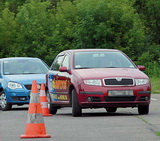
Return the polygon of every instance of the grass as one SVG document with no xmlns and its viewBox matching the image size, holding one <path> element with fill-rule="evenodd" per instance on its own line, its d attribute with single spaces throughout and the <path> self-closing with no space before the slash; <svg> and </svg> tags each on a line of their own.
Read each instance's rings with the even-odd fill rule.
<svg viewBox="0 0 160 141">
<path fill-rule="evenodd" d="M 150 78 L 151 82 L 152 95 L 153 94 L 160 94 L 160 78 L 156 77 L 158 78 Z"/>
<path fill-rule="evenodd" d="M 156 136 L 160 136 L 160 132 L 156 132 Z"/>
<path fill-rule="evenodd" d="M 148 124 L 148 121 L 144 119 L 144 117 L 135 116 L 144 122 Z"/>
</svg>

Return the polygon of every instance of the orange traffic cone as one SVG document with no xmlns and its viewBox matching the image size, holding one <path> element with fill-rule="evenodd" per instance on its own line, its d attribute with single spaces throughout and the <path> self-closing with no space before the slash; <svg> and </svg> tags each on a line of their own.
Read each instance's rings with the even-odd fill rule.
<svg viewBox="0 0 160 141">
<path fill-rule="evenodd" d="M 42 112 L 43 116 L 51 116 L 53 115 L 49 113 L 48 105 L 47 102 L 48 104 L 47 98 L 45 92 L 45 88 L 44 83 L 41 84 L 40 95 L 40 101 L 42 109 Z"/>
<path fill-rule="evenodd" d="M 34 80 L 33 82 L 32 80 L 32 85 L 30 101 L 29 105 L 28 116 L 28 121 L 27 121 L 25 134 L 24 134 L 19 137 L 24 138 L 50 138 L 51 136 L 46 134 L 46 131 L 43 117 L 42 112 L 41 106 L 40 103 L 39 95 L 37 86 L 37 82 Z"/>
</svg>

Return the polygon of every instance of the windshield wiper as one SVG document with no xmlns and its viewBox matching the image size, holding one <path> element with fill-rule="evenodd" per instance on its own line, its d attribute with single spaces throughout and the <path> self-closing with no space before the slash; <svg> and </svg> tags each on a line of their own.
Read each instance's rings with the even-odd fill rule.
<svg viewBox="0 0 160 141">
<path fill-rule="evenodd" d="M 4 73 L 4 75 L 16 75 L 13 73 Z"/>
<path fill-rule="evenodd" d="M 104 67 L 107 68 L 119 68 L 117 67 L 111 66 L 109 67 Z"/>
<path fill-rule="evenodd" d="M 23 72 L 23 74 L 39 74 L 41 73 L 37 73 L 27 72 Z"/>
<path fill-rule="evenodd" d="M 74 68 L 77 69 L 91 69 L 91 67 L 80 67 L 78 68 Z"/>
</svg>

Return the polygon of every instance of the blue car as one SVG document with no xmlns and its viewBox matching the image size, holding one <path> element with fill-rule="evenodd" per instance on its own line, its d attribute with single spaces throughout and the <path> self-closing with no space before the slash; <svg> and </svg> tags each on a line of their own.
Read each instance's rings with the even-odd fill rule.
<svg viewBox="0 0 160 141">
<path fill-rule="evenodd" d="M 0 59 L 0 106 L 3 111 L 6 111 L 11 109 L 13 104 L 20 105 L 27 104 L 29 103 L 31 87 L 33 79 L 34 80 L 36 80 L 39 88 L 41 83 L 45 83 L 45 76 L 48 71 L 49 68 L 47 64 L 40 59 L 39 58 L 25 57 L 13 57 L 11 58 L 4 58 Z"/>
</svg>

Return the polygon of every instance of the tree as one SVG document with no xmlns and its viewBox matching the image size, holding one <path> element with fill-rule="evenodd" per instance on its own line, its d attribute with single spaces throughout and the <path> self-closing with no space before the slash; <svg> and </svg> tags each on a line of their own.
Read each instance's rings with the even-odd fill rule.
<svg viewBox="0 0 160 141">
<path fill-rule="evenodd" d="M 159 21 L 160 17 L 160 1 L 158 0 L 151 1 L 149 0 L 136 0 L 135 5 L 136 9 L 140 16 L 141 14 L 141 18 L 144 22 L 146 27 L 146 36 L 145 45 L 146 49 L 142 54 L 142 56 L 139 56 L 138 62 L 143 64 L 147 66 L 148 67 L 147 72 L 150 76 L 160 76 L 159 67 L 160 69 L 160 25 Z"/>
<path fill-rule="evenodd" d="M 1 50 L 0 57 L 4 57 L 11 56 L 12 52 L 14 52 L 13 47 L 14 43 L 15 45 L 16 33 L 16 25 L 14 13 L 12 12 L 7 8 L 6 7 L 3 11 L 2 9 L 2 15 L 0 19 L 0 32 L 1 30 L 0 35 L 0 48 Z"/>
<path fill-rule="evenodd" d="M 28 1 L 26 0 L 1 0 L 0 5 L 0 7 L 2 10 L 7 7 L 7 9 L 8 7 L 10 11 L 14 13 L 17 13 L 18 6 L 20 6 L 24 4 L 26 2 L 24 1 Z"/>
<path fill-rule="evenodd" d="M 131 57 L 135 59 L 145 50 L 144 42 L 145 38 L 144 26 L 139 16 L 135 11 L 133 7 L 133 2 L 128 0 L 111 0 L 113 1 L 107 0 L 84 0 L 86 1 L 80 0 L 75 0 L 73 3 L 64 1 L 62 1 L 58 4 L 56 13 L 57 25 L 60 26 L 56 28 L 56 31 L 60 32 L 60 36 L 58 33 L 55 38 L 61 37 L 61 40 L 59 44 L 60 48 L 68 49 L 69 47 L 74 48 L 114 48 L 122 50 L 128 54 Z"/>
<path fill-rule="evenodd" d="M 17 56 L 26 56 L 39 57 L 49 64 L 52 62 L 55 57 L 60 51 L 68 49 L 87 48 L 109 48 L 122 50 L 135 61 L 151 67 L 149 73 L 152 72 L 152 62 L 155 62 L 155 68 L 160 66 L 160 26 L 159 22 L 160 16 L 160 0 L 155 0 L 153 1 L 147 0 L 77 0 L 7 0 L 2 0 L 0 3 L 0 48 L 1 50 L 0 57 Z"/>
<path fill-rule="evenodd" d="M 49 6 L 50 8 L 50 3 L 48 2 L 43 2 L 31 0 L 30 2 L 25 4 L 21 7 L 20 6 L 19 11 L 16 17 L 16 21 L 18 26 L 19 26 L 18 36 L 17 40 L 19 44 L 18 51 L 18 55 L 25 56 L 31 56 L 38 57 L 46 61 L 49 61 L 50 52 L 51 49 L 49 49 L 55 46 L 52 46 L 52 36 L 51 38 L 52 32 L 52 28 L 53 24 L 52 23 L 50 11 Z M 50 57 L 51 60 L 53 58 L 51 57 Z"/>
</svg>

